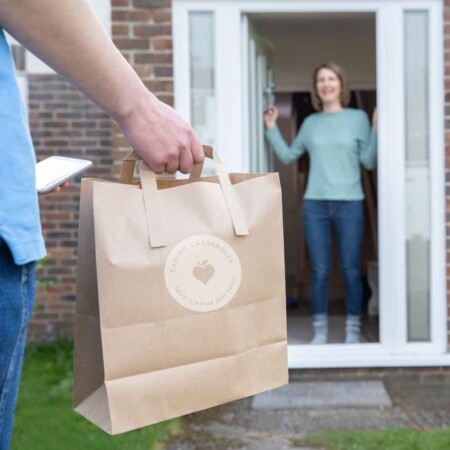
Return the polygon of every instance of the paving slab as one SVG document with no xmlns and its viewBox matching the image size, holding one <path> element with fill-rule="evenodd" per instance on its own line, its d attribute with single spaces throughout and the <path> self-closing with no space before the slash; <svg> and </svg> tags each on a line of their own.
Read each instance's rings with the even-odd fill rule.
<svg viewBox="0 0 450 450">
<path fill-rule="evenodd" d="M 228 428 L 238 425 L 249 432 L 271 433 L 278 436 L 299 436 L 317 431 L 336 430 L 358 430 L 384 429 L 394 427 L 411 427 L 412 423 L 407 415 L 398 407 L 391 408 L 364 408 L 315 409 L 298 411 L 294 410 L 278 410 L 274 411 L 264 410 L 252 410 L 243 411 L 227 423 L 223 422 Z M 203 424 L 203 430 L 210 431 L 213 427 L 209 424 Z"/>
<path fill-rule="evenodd" d="M 292 409 L 299 410 L 303 409 L 356 407 L 363 408 L 387 408 L 392 407 L 392 401 L 382 382 L 377 380 L 373 381 L 309 382 L 296 382 L 268 392 L 255 396 L 252 403 L 252 408 L 258 410 L 274 410 L 279 409 L 288 410 Z"/>
<path fill-rule="evenodd" d="M 404 383 L 387 383 L 387 388 L 395 403 L 402 407 L 416 427 L 425 428 L 446 428 L 450 427 L 450 385 L 442 383 L 440 385 L 436 383 L 436 380 L 432 380 L 432 384 Z"/>
</svg>

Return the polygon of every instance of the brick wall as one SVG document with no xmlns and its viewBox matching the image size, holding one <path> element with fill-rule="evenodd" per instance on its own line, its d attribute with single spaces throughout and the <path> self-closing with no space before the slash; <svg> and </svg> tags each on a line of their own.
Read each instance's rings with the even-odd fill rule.
<svg viewBox="0 0 450 450">
<path fill-rule="evenodd" d="M 112 34 L 114 42 L 125 57 L 132 65 L 147 87 L 162 101 L 173 106 L 173 73 L 172 50 L 171 0 L 112 0 Z M 118 171 L 118 161 L 130 148 L 117 127 L 113 125 L 113 154 L 117 163 L 114 171 Z"/>
<path fill-rule="evenodd" d="M 85 156 L 93 160 L 98 175 L 107 176 L 111 173 L 111 157 L 115 163 L 114 173 L 118 172 L 118 161 L 130 148 L 116 126 L 102 113 L 56 75 L 48 76 L 30 76 L 30 120 L 33 137 L 39 158 L 53 154 L 76 156 Z M 173 76 L 171 24 L 171 0 L 112 0 L 112 35 L 115 43 L 149 88 L 164 102 L 173 105 Z M 32 324 L 32 335 L 42 337 L 46 329 L 49 336 L 61 333 L 71 333 L 73 314 L 73 302 L 75 271 L 78 186 L 76 182 L 72 187 L 64 193 L 42 199 L 42 214 L 44 231 L 49 251 L 53 256 L 41 273 L 43 280 L 52 280 L 58 283 L 45 295 L 39 292 L 37 309 Z M 447 255 L 450 262 L 450 0 L 445 0 L 445 133 L 447 182 L 446 186 L 447 216 Z M 447 277 L 450 282 L 450 265 L 447 265 Z M 448 297 L 450 317 L 450 291 Z"/>
<path fill-rule="evenodd" d="M 111 121 L 107 115 L 58 75 L 30 75 L 28 79 L 29 89 L 29 119 L 32 136 L 38 160 L 55 155 L 83 158 L 93 161 L 93 168 L 85 175 L 110 178 L 112 162 L 111 153 Z M 48 261 L 38 272 L 38 281 L 49 284 L 47 291 L 39 287 L 37 294 L 37 304 L 30 328 L 30 340 L 51 340 L 61 336 L 72 336 L 73 330 L 75 299 L 76 261 L 79 195 L 79 178 L 72 182 L 71 187 L 57 194 L 50 194 L 40 198 L 42 225 L 49 257 Z"/>
<path fill-rule="evenodd" d="M 121 157 L 131 149 L 117 126 L 97 107 L 58 75 L 29 75 L 29 112 L 30 126 L 38 160 L 53 155 L 71 156 L 93 160 L 93 169 L 83 175 L 110 178 L 118 174 Z M 43 230 L 48 252 L 50 257 L 38 273 L 39 282 L 49 284 L 48 289 L 38 288 L 37 305 L 30 327 L 29 339 L 34 340 L 52 340 L 61 336 L 72 337 L 75 305 L 76 256 L 79 198 L 79 180 L 75 180 L 70 187 L 62 192 L 42 197 L 40 202 Z M 112 35 L 115 43 L 125 57 L 133 66 L 148 88 L 165 102 L 173 106 L 173 79 L 171 23 L 171 0 L 112 0 Z"/>
</svg>

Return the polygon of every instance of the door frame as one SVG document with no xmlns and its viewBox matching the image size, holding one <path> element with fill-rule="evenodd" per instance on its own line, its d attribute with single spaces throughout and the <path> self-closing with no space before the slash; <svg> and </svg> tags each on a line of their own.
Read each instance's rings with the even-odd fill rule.
<svg viewBox="0 0 450 450">
<path fill-rule="evenodd" d="M 271 0 L 196 0 L 173 0 L 175 107 L 188 122 L 190 118 L 189 71 L 188 15 L 192 11 L 210 11 L 215 12 L 216 62 L 217 134 L 215 144 L 230 171 L 248 171 L 248 132 L 246 127 L 249 95 L 246 77 L 246 46 L 248 31 L 243 18 L 250 13 L 373 12 L 376 16 L 377 100 L 379 115 L 379 160 L 378 177 L 384 181 L 379 184 L 379 222 L 380 343 L 351 345 L 329 344 L 321 346 L 288 345 L 289 368 L 322 367 L 356 367 L 450 365 L 450 356 L 447 352 L 446 236 L 445 227 L 444 104 L 444 66 L 443 5 L 441 0 L 411 0 L 407 1 L 361 0 L 342 1 L 332 0 L 283 0 L 275 2 Z M 404 175 L 404 127 L 403 36 L 402 19 L 404 10 L 425 10 L 429 10 L 429 53 L 430 133 L 431 207 L 431 315 L 431 343 L 407 343 L 406 265 L 405 260 Z M 399 298 L 404 301 L 391 301 Z"/>
<path fill-rule="evenodd" d="M 274 154 L 269 149 L 264 137 L 264 125 L 262 120 L 252 126 L 251 111 L 256 112 L 262 117 L 264 106 L 264 102 L 261 96 L 255 96 L 255 88 L 260 88 L 262 93 L 262 84 L 266 88 L 272 81 L 272 73 L 270 59 L 264 49 L 253 37 L 255 31 L 248 20 L 248 16 L 244 14 L 241 21 L 242 45 L 242 86 L 245 93 L 242 98 L 243 104 L 243 123 L 249 125 L 242 128 L 244 142 L 248 143 L 248 149 L 246 165 L 246 171 L 268 172 L 273 171 L 274 163 Z M 262 147 L 258 153 L 258 147 L 262 143 Z"/>
</svg>

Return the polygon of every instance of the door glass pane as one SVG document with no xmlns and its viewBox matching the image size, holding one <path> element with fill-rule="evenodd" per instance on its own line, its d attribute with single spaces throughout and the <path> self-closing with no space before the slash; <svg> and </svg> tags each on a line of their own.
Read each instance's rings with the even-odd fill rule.
<svg viewBox="0 0 450 450">
<path fill-rule="evenodd" d="M 405 167 L 406 259 L 408 326 L 408 341 L 430 341 L 430 219 L 431 215 L 430 206 L 430 175 L 428 110 L 429 94 L 428 71 L 428 11 L 404 11 L 405 75 L 405 142 L 406 146 Z"/>
<path fill-rule="evenodd" d="M 257 100 L 258 96 L 257 89 L 257 70 L 256 66 L 257 54 L 256 45 L 254 39 L 250 38 L 249 43 L 249 122 L 249 134 L 250 138 L 249 142 L 250 150 L 250 155 L 249 168 L 251 172 L 258 172 L 258 125 L 259 121 L 257 105 Z"/>
<path fill-rule="evenodd" d="M 191 122 L 193 127 L 203 144 L 214 146 L 216 139 L 216 103 L 215 80 L 215 51 L 214 12 L 189 12 L 190 66 L 191 110 Z M 205 167 L 209 172 L 211 162 L 207 160 L 205 162 Z"/>
<path fill-rule="evenodd" d="M 262 119 L 265 106 L 269 104 L 268 99 L 272 100 L 273 95 L 267 93 L 272 81 L 271 76 L 270 61 L 267 50 L 258 42 L 255 36 L 257 32 L 253 26 L 250 26 L 251 33 L 249 41 L 248 54 L 249 61 L 248 72 L 249 102 L 249 131 L 250 139 L 249 143 L 250 149 L 250 171 L 255 172 L 267 172 L 273 170 L 273 152 L 269 151 L 268 144 L 264 136 L 265 130 L 264 123 Z"/>
</svg>

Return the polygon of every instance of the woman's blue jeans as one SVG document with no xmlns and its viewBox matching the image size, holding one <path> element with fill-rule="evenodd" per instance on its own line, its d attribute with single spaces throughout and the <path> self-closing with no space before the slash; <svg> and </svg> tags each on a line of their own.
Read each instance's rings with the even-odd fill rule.
<svg viewBox="0 0 450 450">
<path fill-rule="evenodd" d="M 35 295 L 35 262 L 19 266 L 15 264 L 8 247 L 2 239 L 0 239 L 0 450 L 9 450 L 21 371 L 28 324 L 32 313 Z"/>
<path fill-rule="evenodd" d="M 313 315 L 315 316 L 328 314 L 328 289 L 332 246 L 331 233 L 334 228 L 337 238 L 340 266 L 344 278 L 345 286 L 347 315 L 361 316 L 363 300 L 362 284 L 360 268 L 364 223 L 363 201 L 356 201 L 304 200 L 303 215 L 303 222 L 305 238 L 307 245 L 313 270 L 311 294 Z"/>
</svg>

